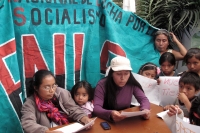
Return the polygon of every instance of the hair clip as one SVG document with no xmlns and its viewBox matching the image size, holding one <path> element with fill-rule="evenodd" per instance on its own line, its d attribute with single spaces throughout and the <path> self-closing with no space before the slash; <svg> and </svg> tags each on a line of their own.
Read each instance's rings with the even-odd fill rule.
<svg viewBox="0 0 200 133">
<path fill-rule="evenodd" d="M 141 70 L 143 70 L 145 67 L 150 66 L 155 67 L 157 70 L 157 66 L 152 64 L 147 64 L 143 66 Z"/>
<path fill-rule="evenodd" d="M 196 118 L 200 119 L 199 115 L 197 113 L 193 112 L 193 114 Z"/>
</svg>

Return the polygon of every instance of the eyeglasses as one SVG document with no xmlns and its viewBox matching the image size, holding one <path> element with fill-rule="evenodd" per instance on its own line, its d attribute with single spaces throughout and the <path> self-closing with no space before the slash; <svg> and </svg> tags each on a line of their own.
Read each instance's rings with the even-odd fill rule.
<svg viewBox="0 0 200 133">
<path fill-rule="evenodd" d="M 50 91 L 50 89 L 51 89 L 55 90 L 58 86 L 59 85 L 55 84 L 51 86 L 46 86 L 42 88 L 46 91 Z"/>
</svg>

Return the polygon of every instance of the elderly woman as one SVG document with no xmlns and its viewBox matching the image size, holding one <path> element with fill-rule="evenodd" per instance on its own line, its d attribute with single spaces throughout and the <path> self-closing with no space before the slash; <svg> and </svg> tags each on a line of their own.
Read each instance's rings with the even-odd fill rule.
<svg viewBox="0 0 200 133">
<path fill-rule="evenodd" d="M 140 110 L 145 110 L 146 114 L 142 116 L 146 119 L 149 119 L 150 115 L 150 105 L 149 101 L 145 95 L 141 86 L 133 76 L 131 73 L 132 68 L 129 59 L 125 58 L 126 57 L 117 56 L 111 60 L 110 69 L 107 77 L 104 78 L 99 81 L 96 87 L 94 97 L 94 109 L 93 113 L 99 117 L 106 120 L 113 122 L 117 122 L 122 120 L 125 119 L 125 116 L 121 115 L 119 111 L 130 107 L 132 96 L 133 94 L 137 100 L 140 104 Z"/>
<path fill-rule="evenodd" d="M 186 54 L 187 52 L 186 48 L 183 46 L 172 32 L 168 32 L 168 31 L 164 29 L 161 29 L 157 31 L 154 35 L 154 39 L 155 47 L 160 53 L 160 55 L 161 55 L 166 52 L 170 52 L 170 53 L 174 54 L 176 60 L 182 60 Z M 169 48 L 170 44 L 171 44 L 174 43 L 178 46 L 179 50 L 179 51 L 174 50 Z"/>
<path fill-rule="evenodd" d="M 47 70 L 39 70 L 34 74 L 32 82 L 30 89 L 30 95 L 26 100 L 26 101 L 23 106 L 21 111 L 22 115 L 21 122 L 23 128 L 26 133 L 57 133 L 60 131 L 49 131 L 48 128 L 55 127 L 53 126 L 67 124 L 71 121 L 69 120 L 79 121 L 85 124 L 91 121 L 86 114 L 82 111 L 78 105 L 76 105 L 70 94 L 70 92 L 62 88 L 59 88 L 56 83 L 54 75 L 49 71 Z"/>
</svg>

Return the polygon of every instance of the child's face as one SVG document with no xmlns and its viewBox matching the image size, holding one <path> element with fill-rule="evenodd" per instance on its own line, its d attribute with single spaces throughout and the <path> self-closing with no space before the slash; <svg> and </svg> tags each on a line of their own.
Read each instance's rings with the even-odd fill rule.
<svg viewBox="0 0 200 133">
<path fill-rule="evenodd" d="M 193 57 L 187 60 L 187 67 L 189 71 L 195 72 L 200 75 L 200 60 L 196 58 L 195 57 L 194 55 Z"/>
<path fill-rule="evenodd" d="M 161 66 L 161 71 L 167 76 L 173 76 L 174 65 L 173 65 L 167 61 L 166 61 L 162 63 Z"/>
<path fill-rule="evenodd" d="M 155 70 L 146 70 L 142 72 L 141 75 L 147 77 L 151 79 L 155 79 L 156 75 L 156 74 Z"/>
<path fill-rule="evenodd" d="M 85 88 L 81 87 L 82 88 L 78 88 L 77 92 L 74 94 L 74 98 L 75 102 L 79 105 L 83 105 L 88 101 L 89 97 L 89 96 Z"/>
<path fill-rule="evenodd" d="M 184 93 L 187 97 L 188 99 L 192 99 L 195 95 L 197 92 L 196 90 L 195 92 L 195 89 L 193 85 L 189 84 L 185 84 L 182 82 L 180 83 L 179 84 L 179 91 L 180 93 Z"/>
</svg>

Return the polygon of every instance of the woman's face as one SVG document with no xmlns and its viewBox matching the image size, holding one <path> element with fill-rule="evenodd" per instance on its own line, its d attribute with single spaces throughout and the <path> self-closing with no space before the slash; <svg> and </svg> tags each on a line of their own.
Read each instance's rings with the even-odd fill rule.
<svg viewBox="0 0 200 133">
<path fill-rule="evenodd" d="M 142 71 L 141 75 L 151 79 L 155 79 L 156 75 L 156 71 L 154 70 L 146 70 Z"/>
<path fill-rule="evenodd" d="M 169 76 L 173 76 L 174 75 L 173 71 L 175 66 L 170 63 L 171 62 L 166 61 L 162 63 L 161 66 L 161 71 L 165 74 L 163 75 Z"/>
<path fill-rule="evenodd" d="M 187 60 L 187 67 L 189 71 L 195 72 L 200 75 L 200 60 L 198 59 L 194 56 L 193 57 Z"/>
<path fill-rule="evenodd" d="M 112 75 L 114 81 L 117 86 L 121 87 L 125 86 L 130 76 L 130 71 L 128 70 L 124 70 L 120 71 L 114 71 Z"/>
<path fill-rule="evenodd" d="M 42 84 L 40 85 L 38 91 L 37 89 L 38 94 L 40 97 L 41 98 L 44 100 L 48 100 L 52 98 L 53 97 L 57 87 L 57 85 L 56 85 L 54 77 L 52 75 L 48 75 L 44 77 L 42 81 Z"/>
<path fill-rule="evenodd" d="M 157 50 L 161 53 L 163 53 L 167 51 L 169 43 L 167 36 L 163 34 L 160 34 L 156 36 L 155 41 L 155 46 Z"/>
</svg>

